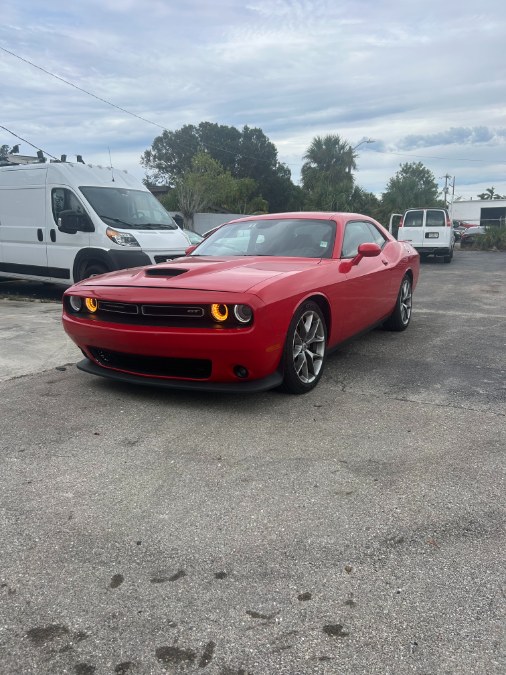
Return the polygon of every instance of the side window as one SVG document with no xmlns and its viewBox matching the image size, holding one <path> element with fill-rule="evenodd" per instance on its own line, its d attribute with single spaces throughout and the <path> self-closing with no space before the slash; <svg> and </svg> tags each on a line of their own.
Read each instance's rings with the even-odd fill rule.
<svg viewBox="0 0 506 675">
<path fill-rule="evenodd" d="M 423 227 L 423 210 L 418 211 L 409 211 L 405 214 L 403 226 L 406 227 Z"/>
<path fill-rule="evenodd" d="M 377 244 L 382 248 L 385 244 L 386 240 L 385 236 L 381 233 L 373 223 L 368 222 L 367 224 L 371 232 L 372 237 L 371 241 Z"/>
<path fill-rule="evenodd" d="M 352 258 L 356 256 L 358 252 L 358 246 L 363 243 L 374 243 L 375 241 L 374 236 L 370 228 L 370 224 L 362 221 L 351 221 L 346 224 L 343 241 L 341 257 L 344 258 Z"/>
<path fill-rule="evenodd" d="M 52 201 L 52 210 L 55 223 L 57 224 L 60 211 L 71 210 L 79 214 L 85 215 L 86 212 L 82 204 L 72 191 L 66 188 L 54 188 L 51 193 Z"/>
<path fill-rule="evenodd" d="M 446 223 L 445 213 L 440 210 L 428 210 L 426 218 L 426 225 L 432 227 L 445 227 Z"/>
</svg>

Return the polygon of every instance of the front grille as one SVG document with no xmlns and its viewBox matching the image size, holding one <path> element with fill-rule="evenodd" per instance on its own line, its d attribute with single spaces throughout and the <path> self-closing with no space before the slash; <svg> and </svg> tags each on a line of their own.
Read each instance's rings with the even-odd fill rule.
<svg viewBox="0 0 506 675">
<path fill-rule="evenodd" d="M 134 374 L 140 374 L 150 376 L 171 377 L 193 379 L 207 379 L 211 376 L 212 364 L 211 360 L 204 359 L 172 358 L 149 356 L 143 356 L 119 352 L 93 347 L 88 348 L 94 359 L 103 367 L 115 369 Z"/>
<path fill-rule="evenodd" d="M 197 305 L 175 305 L 153 304 L 143 304 L 139 305 L 132 303 L 126 303 L 105 301 L 99 300 L 97 313 L 99 317 L 102 312 L 109 314 L 129 315 L 129 318 L 138 317 L 141 322 L 145 323 L 141 317 L 151 317 L 186 318 L 190 319 L 202 317 L 206 314 L 204 307 Z M 108 317 L 108 320 L 115 320 L 115 317 Z"/>
<path fill-rule="evenodd" d="M 203 307 L 197 306 L 171 305 L 141 305 L 140 309 L 142 314 L 146 316 L 184 317 L 194 318 L 195 317 L 204 317 L 204 311 Z"/>
</svg>

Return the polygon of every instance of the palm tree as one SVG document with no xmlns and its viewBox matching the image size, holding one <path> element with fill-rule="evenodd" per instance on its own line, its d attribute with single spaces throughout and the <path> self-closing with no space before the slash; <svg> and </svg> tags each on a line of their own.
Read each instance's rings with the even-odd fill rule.
<svg viewBox="0 0 506 675">
<path fill-rule="evenodd" d="M 336 134 L 330 134 L 323 137 L 315 136 L 303 157 L 304 161 L 301 171 L 302 186 L 314 208 L 327 209 L 345 208 L 346 196 L 351 194 L 354 182 L 352 171 L 357 169 L 354 150 L 349 143 Z"/>
<path fill-rule="evenodd" d="M 506 195 L 501 195 L 495 192 L 495 187 L 489 187 L 491 188 L 487 188 L 485 192 L 478 195 L 477 195 L 479 199 L 484 200 L 493 200 L 506 199 Z"/>
</svg>

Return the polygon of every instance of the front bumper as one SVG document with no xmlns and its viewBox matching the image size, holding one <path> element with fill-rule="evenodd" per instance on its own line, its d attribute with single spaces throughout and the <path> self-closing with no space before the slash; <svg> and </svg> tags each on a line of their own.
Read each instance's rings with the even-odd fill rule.
<svg viewBox="0 0 506 675">
<path fill-rule="evenodd" d="M 420 246 L 416 245 L 418 246 L 413 246 L 419 254 L 430 254 L 443 256 L 444 255 L 449 255 L 452 249 L 447 246 L 442 247 L 432 246 Z"/>
<path fill-rule="evenodd" d="M 273 319 L 271 312 L 256 311 L 254 324 L 243 328 L 203 327 L 199 328 L 125 324 L 94 320 L 69 313 L 64 309 L 62 320 L 65 331 L 81 350 L 86 358 L 80 369 L 114 379 L 175 388 L 222 391 L 258 391 L 271 388 L 280 383 L 279 371 L 286 333 L 284 322 L 277 321 L 279 315 Z"/>
<path fill-rule="evenodd" d="M 211 380 L 201 381 L 184 380 L 168 378 L 153 377 L 136 375 L 103 367 L 86 358 L 77 363 L 77 368 L 85 372 L 121 382 L 130 384 L 150 386 L 173 390 L 202 391 L 218 393 L 257 393 L 278 387 L 282 382 L 283 378 L 281 373 L 277 371 L 264 378 L 256 380 L 237 380 L 233 382 L 215 382 Z"/>
</svg>

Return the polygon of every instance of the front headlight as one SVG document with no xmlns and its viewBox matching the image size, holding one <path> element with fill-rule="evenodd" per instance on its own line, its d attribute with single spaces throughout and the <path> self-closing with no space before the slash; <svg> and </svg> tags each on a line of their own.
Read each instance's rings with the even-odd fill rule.
<svg viewBox="0 0 506 675">
<path fill-rule="evenodd" d="M 82 301 L 81 297 L 77 296 L 71 296 L 73 295 L 69 296 L 69 304 L 73 311 L 77 312 L 81 311 L 82 307 Z"/>
<path fill-rule="evenodd" d="M 134 247 L 140 247 L 140 245 L 136 239 L 132 234 L 124 232 L 120 232 L 112 228 L 108 227 L 106 231 L 106 235 L 115 243 L 121 246 Z"/>
<path fill-rule="evenodd" d="M 209 309 L 212 319 L 219 324 L 226 325 L 230 327 L 239 324 L 244 326 L 253 322 L 253 310 L 249 305 L 243 304 L 229 305 L 222 303 L 216 303 L 210 305 Z"/>
<path fill-rule="evenodd" d="M 226 304 L 217 304 L 211 304 L 211 314 L 213 319 L 221 323 L 227 320 L 229 315 L 229 311 Z"/>
<path fill-rule="evenodd" d="M 249 323 L 252 319 L 253 314 L 252 309 L 249 305 L 239 304 L 234 306 L 234 314 L 236 318 L 239 322 L 244 324 Z"/>
</svg>

